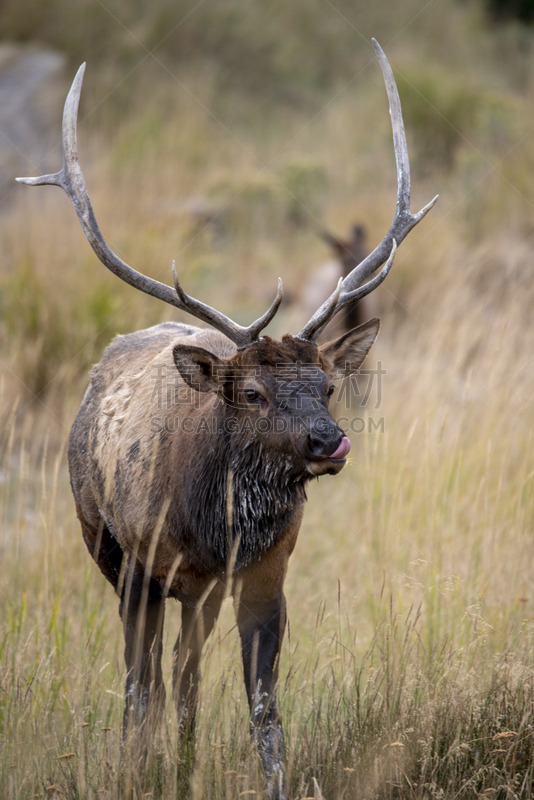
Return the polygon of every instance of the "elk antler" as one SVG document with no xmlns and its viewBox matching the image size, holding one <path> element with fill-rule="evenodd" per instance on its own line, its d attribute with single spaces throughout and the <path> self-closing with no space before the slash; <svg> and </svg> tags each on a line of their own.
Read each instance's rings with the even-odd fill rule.
<svg viewBox="0 0 534 800">
<path fill-rule="evenodd" d="M 415 215 L 410 213 L 410 168 L 400 100 L 392 70 L 384 53 L 377 41 L 373 39 L 373 45 L 381 66 L 389 101 L 397 170 L 397 204 L 394 219 L 387 233 L 381 243 L 339 283 L 334 291 L 315 313 L 298 335 L 301 340 L 315 340 L 333 316 L 349 303 L 359 300 L 374 290 L 386 277 L 392 265 L 397 247 L 417 223 L 423 218 L 436 202 L 438 195 Z M 364 282 L 383 265 L 382 269 L 371 281 Z"/>
<path fill-rule="evenodd" d="M 77 72 L 65 102 L 62 127 L 63 167 L 59 172 L 32 178 L 26 177 L 17 178 L 17 181 L 32 185 L 58 185 L 65 191 L 74 205 L 83 230 L 92 248 L 100 260 L 109 270 L 127 283 L 144 292 L 189 313 L 219 330 L 239 347 L 245 346 L 256 340 L 275 315 L 283 298 L 282 282 L 279 278 L 276 297 L 268 311 L 248 327 L 242 327 L 220 312 L 186 294 L 181 287 L 173 267 L 174 288 L 146 276 L 122 261 L 107 245 L 99 228 L 78 159 L 77 142 L 77 115 L 85 67 L 85 62 Z"/>
</svg>

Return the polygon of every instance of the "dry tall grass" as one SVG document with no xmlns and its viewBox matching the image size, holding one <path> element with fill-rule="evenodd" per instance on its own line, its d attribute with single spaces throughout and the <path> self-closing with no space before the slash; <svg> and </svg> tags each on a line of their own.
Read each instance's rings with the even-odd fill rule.
<svg viewBox="0 0 534 800">
<path fill-rule="evenodd" d="M 440 191 L 440 204 L 403 246 L 380 299 L 384 329 L 374 357 L 386 372 L 367 412 L 338 410 L 352 420 L 353 457 L 340 476 L 310 486 L 308 510 L 286 586 L 291 624 L 282 657 L 281 708 L 286 728 L 288 788 L 293 798 L 531 798 L 534 779 L 534 696 L 533 393 L 534 389 L 531 261 L 534 143 L 526 104 L 534 83 L 509 83 L 478 99 L 477 127 L 459 137 L 446 173 L 413 146 L 415 207 Z M 118 766 L 123 677 L 122 646 L 116 599 L 84 551 L 70 495 L 64 452 L 69 427 L 86 381 L 86 370 L 113 335 L 171 317 L 174 313 L 120 285 L 92 257 L 65 198 L 53 190 L 20 188 L 15 206 L 0 219 L 3 256 L 1 427 L 0 797 L 117 798 L 131 785 L 134 796 L 183 797 L 184 787 L 174 719 L 169 707 L 158 758 L 145 770 Z M 80 147 L 94 203 L 108 241 L 127 261 L 166 281 L 176 257 L 186 288 L 236 317 L 248 319 L 265 306 L 280 272 L 293 293 L 323 252 L 311 229 L 324 221 L 342 232 L 355 217 L 368 225 L 371 242 L 381 237 L 393 212 L 394 172 L 385 101 L 375 65 L 312 119 L 299 109 L 277 108 L 275 118 L 258 105 L 245 110 L 234 95 L 222 101 L 206 74 L 182 74 L 191 93 L 178 92 L 162 75 L 140 84 L 138 109 L 113 130 L 81 125 Z M 230 798 L 260 794 L 262 785 L 250 747 L 237 637 L 227 608 L 207 647 L 192 798 Z M 189 200 L 200 196 L 217 210 L 217 222 L 203 226 L 190 213 Z M 418 69 L 408 40 L 388 54 L 400 70 Z M 168 609 L 167 655 L 178 629 L 178 611 Z M 299 316 L 295 308 L 281 313 L 275 329 L 280 333 Z M 216 120 L 193 98 L 218 111 Z"/>
</svg>

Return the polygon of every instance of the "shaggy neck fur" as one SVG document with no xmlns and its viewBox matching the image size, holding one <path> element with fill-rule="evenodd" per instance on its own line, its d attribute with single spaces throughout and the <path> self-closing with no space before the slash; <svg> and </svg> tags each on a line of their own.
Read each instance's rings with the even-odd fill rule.
<svg viewBox="0 0 534 800">
<path fill-rule="evenodd" d="M 182 541 L 200 567 L 222 573 L 231 564 L 236 571 L 260 558 L 290 525 L 297 507 L 306 500 L 305 485 L 309 477 L 304 470 L 298 468 L 287 456 L 265 448 L 257 442 L 249 442 L 244 446 L 231 448 L 228 442 L 220 442 L 219 452 L 215 453 L 190 475 L 191 490 L 184 493 L 188 501 L 182 520 L 176 520 Z"/>
</svg>

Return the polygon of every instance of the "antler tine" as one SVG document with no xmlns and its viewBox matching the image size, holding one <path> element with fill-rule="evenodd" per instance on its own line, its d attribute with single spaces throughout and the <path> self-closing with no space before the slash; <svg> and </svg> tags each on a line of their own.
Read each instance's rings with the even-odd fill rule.
<svg viewBox="0 0 534 800">
<path fill-rule="evenodd" d="M 187 294 L 183 289 L 179 281 L 173 260 L 172 271 L 175 290 L 180 302 L 179 307 L 211 324 L 224 333 L 239 347 L 246 346 L 259 338 L 259 334 L 270 322 L 277 312 L 284 296 L 282 279 L 278 277 L 277 293 L 269 309 L 251 325 L 245 328 L 239 325 L 215 310 Z M 232 325 L 232 331 L 223 330 L 221 326 L 222 322 Z M 236 335 L 239 334 L 239 341 Z"/>
<path fill-rule="evenodd" d="M 130 285 L 179 309 L 187 312 L 218 329 L 239 347 L 243 347 L 255 341 L 277 312 L 283 297 L 282 283 L 279 278 L 277 295 L 268 311 L 248 327 L 241 326 L 220 312 L 186 294 L 179 283 L 173 266 L 175 289 L 139 272 L 120 259 L 107 245 L 98 225 L 79 162 L 77 146 L 77 115 L 86 63 L 79 68 L 65 102 L 62 127 L 63 167 L 58 172 L 37 177 L 19 177 L 17 181 L 31 185 L 58 185 L 66 192 L 74 206 L 83 230 L 92 248 L 100 260 L 111 272 Z"/>
<path fill-rule="evenodd" d="M 415 215 L 410 212 L 410 166 L 400 100 L 394 76 L 386 56 L 377 41 L 373 39 L 373 45 L 381 67 L 387 91 L 389 103 L 397 172 L 397 199 L 395 216 L 389 229 L 381 243 L 358 265 L 343 279 L 341 291 L 337 288 L 312 317 L 298 335 L 300 339 L 315 340 L 331 318 L 350 302 L 360 299 L 375 289 L 385 278 L 390 270 L 397 247 L 407 235 L 428 212 L 438 199 L 437 195 Z M 373 280 L 364 282 L 383 265 L 382 270 Z M 334 303 L 334 297 L 337 293 L 339 298 Z M 330 308 L 330 314 L 325 312 Z"/>
</svg>

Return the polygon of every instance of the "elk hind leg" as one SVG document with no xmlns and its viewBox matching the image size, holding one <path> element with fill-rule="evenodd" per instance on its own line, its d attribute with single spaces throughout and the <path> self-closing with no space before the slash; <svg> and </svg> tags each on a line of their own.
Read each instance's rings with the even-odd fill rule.
<svg viewBox="0 0 534 800">
<path fill-rule="evenodd" d="M 126 683 L 125 690 L 125 705 L 123 725 L 123 741 L 132 733 L 138 734 L 143 730 L 146 734 L 146 740 L 156 724 L 164 706 L 165 696 L 161 665 L 165 597 L 159 583 L 146 574 L 140 565 L 137 563 L 126 569 L 124 584 L 122 588 L 120 610 L 125 640 Z"/>
<path fill-rule="evenodd" d="M 118 591 L 122 574 L 123 560 L 124 556 L 121 546 L 100 517 L 94 526 L 89 524 L 85 519 L 78 504 L 77 505 L 78 516 L 81 523 L 83 538 L 89 553 L 103 574 L 117 592 Z"/>
</svg>

